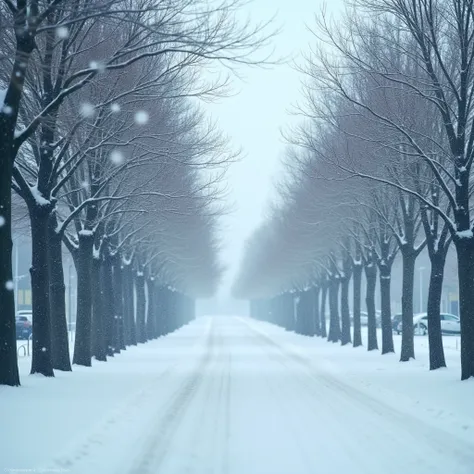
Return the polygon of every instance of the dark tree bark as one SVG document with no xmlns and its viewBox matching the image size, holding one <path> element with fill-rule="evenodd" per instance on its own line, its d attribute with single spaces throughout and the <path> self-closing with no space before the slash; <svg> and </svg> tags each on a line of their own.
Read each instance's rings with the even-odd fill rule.
<svg viewBox="0 0 474 474">
<path fill-rule="evenodd" d="M 168 292 L 165 286 L 160 286 L 160 296 L 158 302 L 159 302 L 158 317 L 158 321 L 159 333 L 161 337 L 167 334 L 166 317 Z"/>
<path fill-rule="evenodd" d="M 321 283 L 321 304 L 320 309 L 321 335 L 322 339 L 327 337 L 326 318 L 326 302 L 328 290 L 328 281 L 326 277 L 323 277 Z"/>
<path fill-rule="evenodd" d="M 315 327 L 314 300 L 314 295 L 313 288 L 305 289 L 304 296 L 305 294 L 306 318 L 306 335 L 311 337 L 315 335 L 316 328 Z"/>
<path fill-rule="evenodd" d="M 3 138 L 2 127 L 3 119 L 0 114 L 0 135 L 2 139 L 0 143 L 0 216 L 4 218 L 4 223 L 0 228 L 0 342 L 0 385 L 20 386 L 18 367 L 16 336 L 14 293 L 12 288 L 7 286 L 7 282 L 13 282 L 12 263 L 12 251 L 13 245 L 11 235 L 11 176 L 12 172 L 11 167 L 12 163 L 5 149 L 9 142 Z"/>
<path fill-rule="evenodd" d="M 50 300 L 50 289 L 48 243 L 48 227 L 50 212 L 51 210 L 49 206 L 42 206 L 33 201 L 28 205 L 31 222 L 32 252 L 32 265 L 30 270 L 31 276 L 33 319 L 33 346 L 31 374 L 39 373 L 49 377 L 54 376 L 51 339 Z"/>
<path fill-rule="evenodd" d="M 101 277 L 101 273 L 102 263 L 101 259 L 96 256 L 92 262 L 91 274 L 92 286 L 92 355 L 99 361 L 107 361 L 107 348 L 104 327 L 104 302 L 105 302 Z"/>
<path fill-rule="evenodd" d="M 0 361 L 0 384 L 15 386 L 20 385 L 17 357 L 14 293 L 8 283 L 13 281 L 12 255 L 11 196 L 11 186 L 13 170 L 13 164 L 18 150 L 14 142 L 20 102 L 22 97 L 26 72 L 32 51 L 35 47 L 34 31 L 27 31 L 23 28 L 17 28 L 15 32 L 16 42 L 16 50 L 11 77 L 4 101 L 4 106 L 10 107 L 12 113 L 5 113 L 5 108 L 0 110 L 0 214 L 4 220 L 4 224 L 0 228 Z M 21 25 L 24 21 L 24 9 L 17 9 L 15 16 L 15 23 Z M 44 368 L 48 375 L 52 375 L 52 367 L 50 371 L 46 366 L 48 362 L 46 360 Z"/>
<path fill-rule="evenodd" d="M 123 349 L 130 345 L 131 336 L 130 335 L 131 331 L 130 324 L 131 323 L 129 311 L 130 311 L 128 300 L 128 293 L 126 269 L 126 265 L 122 262 L 122 267 L 121 271 L 122 279 L 122 286 L 121 284 L 122 292 L 123 311 L 122 320 L 122 324 L 123 328 L 122 332 L 123 342 Z"/>
<path fill-rule="evenodd" d="M 94 237 L 92 233 L 80 232 L 78 236 L 79 242 L 79 247 L 77 251 L 76 263 L 77 281 L 77 304 L 76 327 L 76 334 L 73 360 L 73 364 L 91 367 L 91 343 L 92 321 L 92 299 L 91 272 L 93 251 Z"/>
<path fill-rule="evenodd" d="M 145 279 L 142 269 L 136 273 L 135 279 L 135 283 L 137 303 L 137 343 L 145 343 L 147 340 L 146 327 L 145 323 L 146 307 L 145 282 Z"/>
<path fill-rule="evenodd" d="M 314 331 L 316 336 L 320 336 L 321 334 L 320 310 L 320 301 L 319 303 L 320 287 L 318 286 L 314 286 L 312 290 L 313 296 L 313 305 L 314 327 Z"/>
<path fill-rule="evenodd" d="M 64 277 L 62 253 L 62 237 L 56 232 L 57 220 L 54 213 L 50 216 L 49 227 L 49 266 L 50 288 L 50 306 L 51 324 L 52 354 L 53 368 L 58 370 L 67 371 L 71 371 L 71 365 L 69 347 L 69 337 L 66 313 L 66 290 L 64 281 Z"/>
<path fill-rule="evenodd" d="M 446 367 L 441 327 L 440 310 L 445 262 L 444 255 L 437 254 L 437 258 L 431 258 L 431 269 L 428 296 L 428 306 L 427 310 L 428 324 L 428 329 L 430 365 L 430 370 L 435 370 L 442 367 Z"/>
<path fill-rule="evenodd" d="M 367 285 L 366 290 L 366 302 L 368 317 L 368 343 L 367 347 L 368 351 L 379 349 L 378 348 L 376 326 L 375 289 L 376 291 L 377 270 L 374 255 L 370 252 L 365 267 L 365 272 Z"/>
<path fill-rule="evenodd" d="M 295 310 L 296 318 L 295 327 L 295 331 L 297 334 L 304 335 L 304 304 L 302 298 L 302 292 L 297 292 L 295 298 Z"/>
<path fill-rule="evenodd" d="M 137 345 L 136 332 L 135 318 L 134 295 L 133 276 L 133 272 L 131 263 L 124 263 L 123 275 L 124 291 L 124 307 L 126 324 L 125 322 L 125 341 L 126 345 Z"/>
<path fill-rule="evenodd" d="M 340 327 L 338 298 L 339 292 L 340 280 L 339 276 L 334 275 L 330 277 L 329 282 L 329 298 L 330 320 L 329 332 L 328 337 L 328 341 L 334 342 L 338 342 L 340 339 L 341 331 Z"/>
<path fill-rule="evenodd" d="M 386 266 L 380 268 L 380 275 L 381 307 L 382 344 L 382 354 L 390 353 L 394 353 L 393 332 L 391 318 L 391 269 Z"/>
<path fill-rule="evenodd" d="M 153 277 L 151 277 L 146 279 L 148 294 L 147 321 L 146 319 L 147 334 L 149 339 L 155 339 L 156 335 L 155 332 L 156 323 L 155 321 L 156 317 L 155 298 L 156 300 L 155 291 L 155 285 Z"/>
<path fill-rule="evenodd" d="M 104 308 L 103 321 L 106 345 L 107 357 L 113 357 L 115 353 L 114 348 L 114 311 L 113 304 L 114 298 L 112 261 L 108 252 L 104 252 L 104 256 L 102 261 L 101 276 L 102 288 L 104 305 L 103 310 Z"/>
<path fill-rule="evenodd" d="M 360 311 L 361 313 L 361 288 L 363 267 L 360 259 L 353 262 L 353 268 L 353 347 L 358 347 L 362 345 Z"/>
<path fill-rule="evenodd" d="M 294 331 L 295 327 L 295 310 L 294 297 L 293 293 L 288 292 L 283 296 L 284 300 L 284 307 L 285 309 L 283 313 L 284 321 L 284 327 L 289 331 Z"/>
<path fill-rule="evenodd" d="M 351 344 L 351 325 L 350 321 L 349 300 L 349 287 L 350 279 L 345 277 L 341 281 L 341 345 Z"/>
<path fill-rule="evenodd" d="M 123 343 L 124 349 L 131 344 L 131 329 L 130 325 L 131 323 L 129 302 L 128 299 L 128 277 L 127 272 L 128 270 L 126 261 L 122 260 L 121 272 L 122 284 L 121 286 L 122 290 L 123 313 L 122 317 L 123 327 L 122 336 L 123 334 Z"/>
<path fill-rule="evenodd" d="M 298 297 L 299 299 L 297 307 L 297 332 L 302 335 L 309 336 L 313 336 L 314 334 L 313 304 L 311 290 L 304 290 L 299 293 Z"/>
<path fill-rule="evenodd" d="M 122 271 L 121 258 L 119 254 L 113 256 L 113 285 L 114 299 L 113 303 L 114 309 L 114 352 L 117 353 L 124 349 L 123 324 L 123 298 Z"/>
<path fill-rule="evenodd" d="M 436 213 L 422 206 L 421 211 L 422 221 L 425 233 L 429 257 L 431 264 L 427 308 L 430 370 L 435 370 L 442 367 L 446 367 L 441 327 L 440 312 L 445 263 L 447 254 L 452 241 L 452 239 L 449 234 L 449 228 L 447 224 L 440 222 L 440 216 Z M 438 187 L 432 184 L 430 189 L 432 201 L 435 205 L 439 206 L 440 194 Z M 450 206 L 447 211 L 449 215 Z"/>
<path fill-rule="evenodd" d="M 416 256 L 408 249 L 406 250 L 402 249 L 403 274 L 402 291 L 402 341 L 400 361 L 405 362 L 415 358 L 414 345 L 413 307 L 414 272 L 415 268 Z"/>
<path fill-rule="evenodd" d="M 341 276 L 341 345 L 351 344 L 351 328 L 349 304 L 349 286 L 353 270 L 352 259 L 347 251 L 343 251 L 343 272 Z"/>
<path fill-rule="evenodd" d="M 398 252 L 398 245 L 393 245 L 395 238 L 385 219 L 378 217 L 379 225 L 378 240 L 377 238 L 379 252 L 377 256 L 377 263 L 379 271 L 380 292 L 381 300 L 381 320 L 382 342 L 382 354 L 393 353 L 394 352 L 393 334 L 391 312 L 391 278 L 392 266 Z M 386 216 L 390 216 L 390 210 L 384 209 Z"/>
<path fill-rule="evenodd" d="M 461 380 L 465 380 L 474 376 L 474 238 L 456 238 L 455 243 L 457 254 L 458 267 L 459 289 L 459 299 L 461 319 Z"/>
</svg>

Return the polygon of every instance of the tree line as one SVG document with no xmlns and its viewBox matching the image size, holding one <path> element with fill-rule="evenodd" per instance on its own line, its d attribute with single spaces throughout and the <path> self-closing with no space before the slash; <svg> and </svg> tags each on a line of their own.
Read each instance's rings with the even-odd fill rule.
<svg viewBox="0 0 474 474">
<path fill-rule="evenodd" d="M 16 348 L 12 261 L 12 221 L 27 220 L 32 244 L 31 278 L 33 319 L 31 372 L 54 377 L 54 370 L 71 370 L 68 342 L 63 265 L 63 247 L 70 251 L 77 274 L 77 308 L 73 363 L 89 367 L 93 357 L 103 361 L 130 346 L 168 333 L 194 318 L 194 298 L 212 295 L 223 269 L 218 259 L 218 217 L 224 212 L 222 179 L 229 165 L 236 157 L 225 136 L 202 110 L 198 101 L 222 97 L 227 93 L 233 65 L 265 63 L 266 59 L 257 52 L 272 35 L 266 25 L 238 21 L 240 2 L 128 0 L 1 0 L 0 11 L 0 384 L 20 385 Z M 230 75 L 216 73 L 216 64 L 226 65 Z"/>
<path fill-rule="evenodd" d="M 377 349 L 375 296 L 377 277 L 380 285 L 382 353 L 394 352 L 391 307 L 391 270 L 396 257 L 402 260 L 402 337 L 400 361 L 414 359 L 413 289 L 416 258 L 426 248 L 431 264 L 427 310 L 431 370 L 445 366 L 440 317 L 440 308 L 446 257 L 451 246 L 457 254 L 461 332 L 461 380 L 474 377 L 474 241 L 472 211 L 472 162 L 474 158 L 474 5 L 472 0 L 357 0 L 348 4 L 340 19 L 334 20 L 322 11 L 312 32 L 316 41 L 298 66 L 303 78 L 301 99 L 294 109 L 299 116 L 298 124 L 284 132 L 288 145 L 284 161 L 286 174 L 279 185 L 279 199 L 273 204 L 269 217 L 250 239 L 234 289 L 237 296 L 251 300 L 251 314 L 309 335 L 318 335 L 343 344 L 361 345 L 361 301 L 364 296 L 368 317 L 368 350 Z M 326 300 L 329 307 L 329 329 L 326 335 Z M 361 280 L 366 277 L 366 295 L 361 295 Z M 349 285 L 354 301 L 349 302 Z M 353 313 L 352 333 L 350 307 Z"/>
</svg>

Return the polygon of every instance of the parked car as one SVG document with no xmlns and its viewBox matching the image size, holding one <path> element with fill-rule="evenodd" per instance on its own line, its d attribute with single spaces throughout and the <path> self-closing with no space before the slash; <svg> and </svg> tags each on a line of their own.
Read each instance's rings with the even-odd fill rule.
<svg viewBox="0 0 474 474">
<path fill-rule="evenodd" d="M 448 313 L 441 313 L 440 317 L 441 321 L 441 329 L 442 333 L 449 334 L 460 334 L 460 321 L 459 317 Z M 415 314 L 413 320 L 414 326 L 414 330 L 415 334 L 420 335 L 426 335 L 428 331 L 428 317 L 426 313 Z M 402 328 L 402 323 L 401 320 L 397 328 L 397 332 L 401 334 Z"/>
<path fill-rule="evenodd" d="M 460 334 L 461 330 L 460 325 L 460 318 L 455 315 L 447 313 L 441 313 L 441 328 L 443 333 L 450 334 Z"/>
<path fill-rule="evenodd" d="M 368 313 L 364 311 L 360 311 L 360 318 L 361 326 L 368 326 Z M 377 327 L 381 327 L 381 315 L 379 311 L 377 311 L 376 314 L 376 323 Z M 351 311 L 350 316 L 351 323 L 353 326 L 353 314 Z"/>
<path fill-rule="evenodd" d="M 402 314 L 400 313 L 396 313 L 398 314 L 393 315 L 392 320 L 392 330 L 398 334 L 400 334 L 400 330 L 398 328 L 401 323 L 402 319 Z"/>
<path fill-rule="evenodd" d="M 32 312 L 24 310 L 17 312 L 16 321 L 16 339 L 27 339 L 31 336 L 32 332 L 32 325 L 31 320 L 32 316 Z"/>
</svg>

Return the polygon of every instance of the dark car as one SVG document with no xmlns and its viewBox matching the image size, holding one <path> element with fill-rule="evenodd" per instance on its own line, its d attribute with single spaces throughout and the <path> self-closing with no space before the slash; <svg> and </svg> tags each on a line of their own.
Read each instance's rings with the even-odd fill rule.
<svg viewBox="0 0 474 474">
<path fill-rule="evenodd" d="M 392 330 L 398 334 L 400 334 L 399 324 L 401 323 L 402 319 L 402 315 L 401 313 L 399 314 L 395 314 L 392 318 Z"/>
<path fill-rule="evenodd" d="M 16 318 L 16 338 L 19 339 L 29 339 L 32 333 L 32 324 L 31 322 L 26 315 L 18 315 Z"/>
</svg>

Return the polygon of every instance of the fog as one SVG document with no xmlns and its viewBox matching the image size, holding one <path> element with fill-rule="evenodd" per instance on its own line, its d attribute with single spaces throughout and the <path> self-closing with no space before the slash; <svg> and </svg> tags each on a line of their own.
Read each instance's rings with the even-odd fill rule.
<svg viewBox="0 0 474 474">
<path fill-rule="evenodd" d="M 234 212 L 222 219 L 223 229 L 223 246 L 222 259 L 229 268 L 225 275 L 220 291 L 214 300 L 221 309 L 228 307 L 230 312 L 235 302 L 228 301 L 230 287 L 237 271 L 245 240 L 259 224 L 265 215 L 267 205 L 272 198 L 272 192 L 281 171 L 280 159 L 285 148 L 285 143 L 280 131 L 297 119 L 290 111 L 300 96 L 301 75 L 294 67 L 304 50 L 311 44 L 313 37 L 308 28 L 312 26 L 315 13 L 326 7 L 333 15 L 338 15 L 342 9 L 342 0 L 333 0 L 325 7 L 324 2 L 305 0 L 289 2 L 282 0 L 258 0 L 248 4 L 242 11 L 242 17 L 249 17 L 254 21 L 264 21 L 274 16 L 274 25 L 281 30 L 271 41 L 275 52 L 274 57 L 280 60 L 278 65 L 253 68 L 241 67 L 238 71 L 243 81 L 234 81 L 234 95 L 212 104 L 205 105 L 221 127 L 230 137 L 234 146 L 242 148 L 241 160 L 231 166 L 227 179 L 230 193 L 228 201 L 234 205 Z"/>
</svg>

